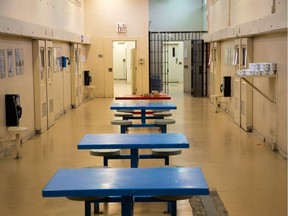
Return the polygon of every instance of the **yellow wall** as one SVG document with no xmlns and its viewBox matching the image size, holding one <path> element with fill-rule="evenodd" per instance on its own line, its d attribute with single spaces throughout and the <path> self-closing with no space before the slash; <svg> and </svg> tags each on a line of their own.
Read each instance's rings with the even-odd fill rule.
<svg viewBox="0 0 288 216">
<path fill-rule="evenodd" d="M 13 37 L 12 36 L 8 37 L 0 36 L 0 49 L 5 51 L 5 59 L 6 77 L 0 79 L 0 131 L 0 155 L 9 150 L 11 144 L 8 140 L 12 138 L 7 131 L 5 113 L 5 94 L 19 94 L 20 98 L 21 106 L 23 110 L 22 116 L 20 120 L 20 126 L 24 126 L 29 129 L 21 136 L 24 141 L 35 133 L 35 125 L 34 118 L 35 114 L 34 105 L 34 90 L 33 85 L 34 81 L 33 74 L 33 61 L 32 40 L 23 38 Z M 57 118 L 71 108 L 71 91 L 70 72 L 70 68 L 68 65 L 66 68 L 56 73 L 52 72 L 54 107 L 55 120 Z M 16 76 L 15 53 L 15 49 L 22 49 L 24 56 L 24 73 Z M 70 44 L 63 42 L 54 42 L 52 46 L 61 48 L 61 55 L 66 56 L 70 56 Z M 8 71 L 7 50 L 12 48 L 13 54 L 13 67 L 14 75 L 9 78 Z M 85 48 L 83 48 L 84 52 Z"/>
<path fill-rule="evenodd" d="M 19 94 L 23 112 L 20 121 L 21 124 L 28 128 L 30 132 L 34 130 L 34 121 L 30 120 L 34 118 L 34 102 L 33 79 L 33 74 L 32 51 L 32 41 L 28 40 L 11 39 L 0 37 L 0 49 L 5 50 L 5 65 L 7 73 L 5 78 L 0 79 L 0 116 L 0 140 L 7 140 L 7 131 L 5 113 L 5 94 Z M 16 75 L 15 54 L 15 49 L 23 49 L 24 57 L 24 74 Z M 8 75 L 7 49 L 12 49 L 13 53 L 13 71 L 14 75 L 10 77 Z M 4 148 L 9 148 L 9 146 L 0 144 L 0 152 Z"/>
<path fill-rule="evenodd" d="M 20 120 L 20 125 L 29 128 L 26 132 L 21 135 L 21 138 L 25 140 L 35 133 L 34 113 L 33 64 L 32 39 L 48 40 L 53 41 L 53 47 L 61 47 L 61 55 L 70 57 L 70 42 L 80 43 L 81 41 L 86 42 L 89 40 L 84 34 L 84 0 L 82 5 L 75 4 L 71 1 L 66 0 L 48 1 L 31 0 L 27 1 L 13 0 L 9 1 L 1 1 L 0 16 L 0 49 L 4 49 L 6 54 L 8 48 L 13 50 L 14 77 L 8 77 L 7 60 L 6 61 L 6 77 L 0 80 L 0 151 L 0 157 L 11 149 L 14 145 L 8 140 L 14 137 L 9 136 L 5 122 L 5 94 L 15 93 L 20 94 L 21 100 L 21 105 L 23 109 L 23 114 Z M 65 69 L 53 74 L 53 84 L 54 110 L 55 118 L 57 118 L 71 108 L 71 95 L 70 66 L 68 65 Z M 24 57 L 24 74 L 19 75 L 15 75 L 15 49 L 23 49 Z M 86 56 L 85 46 L 82 46 L 83 54 Z M 84 61 L 81 65 L 85 65 Z"/>
<path fill-rule="evenodd" d="M 69 32 L 73 32 L 79 34 L 84 34 L 84 15 L 83 17 L 84 4 L 80 7 L 70 1 L 66 0 L 41 1 L 37 0 L 21 1 L 22 0 L 11 0 L 7 1 L 1 1 L 0 15 L 6 18 L 9 18 L 21 21 L 25 26 L 25 28 L 21 28 L 21 25 L 17 30 L 18 24 L 12 26 L 17 31 L 17 34 L 21 32 L 29 34 L 33 31 L 37 35 L 41 30 L 40 26 L 44 26 L 48 27 L 52 30 L 55 30 L 53 34 L 58 34 L 58 30 L 64 31 Z M 1 19 L 0 24 L 3 22 L 9 25 L 9 20 Z M 2 30 L 8 30 L 3 28 Z M 47 31 L 47 36 L 49 36 Z"/>
<path fill-rule="evenodd" d="M 276 104 L 271 103 L 254 90 L 253 95 L 253 122 L 254 128 L 268 140 L 276 140 L 279 146 L 283 151 L 287 152 L 287 33 L 280 33 L 274 34 L 256 37 L 254 39 L 254 62 L 273 62 L 277 63 L 277 78 L 263 79 L 255 79 L 253 84 L 259 88 L 270 97 L 276 96 Z"/>
<path fill-rule="evenodd" d="M 287 13 L 287 0 L 278 0 L 274 1 L 270 0 L 253 0 L 253 2 L 246 0 L 210 0 L 207 8 L 207 12 L 209 13 L 208 18 L 208 32 L 210 33 L 225 29 L 229 26 L 233 27 L 234 26 L 240 24 L 249 22 L 253 20 L 258 20 L 268 16 L 272 14 L 273 2 L 275 2 L 274 9 L 274 14 Z M 239 32 L 235 32 L 236 34 Z"/>
<path fill-rule="evenodd" d="M 88 49 L 88 53 L 86 65 L 86 69 L 91 71 L 92 79 L 92 84 L 96 86 L 95 92 L 94 93 L 96 97 L 113 97 L 113 72 L 109 72 L 109 68 L 113 68 L 113 52 L 112 45 L 113 41 L 130 40 L 136 41 L 137 51 L 137 59 L 144 58 L 144 64 L 136 64 L 137 70 L 137 95 L 149 91 L 149 83 L 148 70 L 149 66 L 148 61 L 148 29 L 149 17 L 148 10 L 148 0 L 107 0 L 103 1 L 99 0 L 85 0 L 85 27 L 86 33 L 91 39 L 91 45 Z M 118 33 L 116 29 L 116 23 L 125 23 L 127 27 L 127 33 Z"/>
<path fill-rule="evenodd" d="M 281 0 L 274 1 L 266 0 L 255 0 L 251 5 L 251 1 L 239 0 L 227 0 L 223 1 L 215 0 L 210 0 L 207 8 L 209 23 L 209 32 L 203 37 L 206 42 L 221 43 L 221 80 L 224 75 L 230 74 L 233 78 L 234 75 L 233 70 L 237 71 L 237 67 L 230 66 L 225 63 L 225 53 L 228 47 L 233 48 L 233 41 L 238 39 L 251 37 L 253 40 L 251 59 L 255 62 L 272 62 L 277 64 L 277 78 L 253 78 L 253 84 L 271 98 L 276 97 L 276 105 L 270 102 L 256 91 L 253 89 L 253 109 L 252 113 L 253 117 L 253 131 L 262 139 L 272 145 L 276 142 L 276 146 L 281 153 L 287 156 L 287 0 Z M 233 117 L 234 113 L 234 96 L 232 90 L 232 98 L 228 99 L 223 99 L 224 103 L 223 106 Z M 214 83 L 220 78 L 214 76 L 210 83 Z M 219 73 L 214 71 L 214 75 Z"/>
</svg>

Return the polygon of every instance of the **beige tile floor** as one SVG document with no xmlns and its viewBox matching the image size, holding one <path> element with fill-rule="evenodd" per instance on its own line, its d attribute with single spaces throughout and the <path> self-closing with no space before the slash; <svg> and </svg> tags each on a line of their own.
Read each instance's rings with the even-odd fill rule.
<svg viewBox="0 0 288 216">
<path fill-rule="evenodd" d="M 173 92 L 174 85 L 170 89 L 173 102 L 177 103 L 178 109 L 172 113 L 177 124 L 169 126 L 168 132 L 184 132 L 190 141 L 191 147 L 183 151 L 182 156 L 174 156 L 171 160 L 171 164 L 195 167 L 201 167 L 210 187 L 217 190 L 230 216 L 285 216 L 287 212 L 287 161 L 269 147 L 256 138 L 252 133 L 246 133 L 235 124 L 230 116 L 223 112 L 215 113 L 212 105 L 207 98 L 195 98 L 177 91 Z M 34 136 L 22 146 L 23 159 L 19 160 L 14 160 L 15 150 L 0 160 L 0 216 L 38 216 L 83 215 L 83 203 L 70 201 L 63 198 L 42 198 L 41 193 L 42 189 L 58 168 L 82 167 L 102 164 L 101 159 L 90 156 L 88 151 L 77 151 L 77 143 L 85 133 L 119 133 L 119 128 L 110 124 L 113 118 L 113 112 L 109 110 L 109 106 L 113 99 L 98 98 L 93 100 L 88 100 L 79 107 L 68 112 L 57 120 L 55 125 L 43 134 Z M 146 215 L 152 216 L 161 215 L 165 207 L 163 203 L 136 203 L 135 208 L 135 215 Z M 120 215 L 120 205 L 116 203 L 101 205 L 105 213 L 102 215 Z M 192 215 L 189 203 L 186 199 L 178 203 L 178 216 Z M 139 167 L 161 166 L 164 162 L 157 160 L 142 160 Z M 129 161 L 114 160 L 109 163 L 114 167 L 129 167 Z M 142 131 L 135 129 L 129 133 L 150 132 L 158 132 L 154 130 Z"/>
</svg>

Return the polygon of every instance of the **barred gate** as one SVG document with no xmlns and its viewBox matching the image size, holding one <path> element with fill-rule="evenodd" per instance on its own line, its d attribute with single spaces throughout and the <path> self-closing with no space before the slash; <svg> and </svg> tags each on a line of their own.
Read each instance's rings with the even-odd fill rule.
<svg viewBox="0 0 288 216">
<path fill-rule="evenodd" d="M 156 90 L 165 93 L 169 93 L 169 85 L 168 78 L 169 74 L 168 67 L 168 51 L 167 46 L 164 46 L 164 44 L 170 41 L 188 41 L 192 42 L 194 40 L 199 40 L 206 31 L 192 31 L 190 32 L 149 32 L 149 87 L 149 91 Z"/>
</svg>

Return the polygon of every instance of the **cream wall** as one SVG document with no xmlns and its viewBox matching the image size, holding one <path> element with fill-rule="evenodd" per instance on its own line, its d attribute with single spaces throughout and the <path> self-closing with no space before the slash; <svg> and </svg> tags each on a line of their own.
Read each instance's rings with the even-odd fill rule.
<svg viewBox="0 0 288 216">
<path fill-rule="evenodd" d="M 281 151 L 287 152 L 287 81 L 287 33 L 281 33 L 277 34 L 274 34 L 256 37 L 254 39 L 254 62 L 273 62 L 277 63 L 277 78 L 267 79 L 254 79 L 254 85 L 261 89 L 271 98 L 276 95 L 276 104 L 271 103 L 254 90 L 253 95 L 253 126 L 257 132 L 264 136 L 267 141 L 277 142 Z"/>
<path fill-rule="evenodd" d="M 245 0 L 210 0 L 208 6 L 209 32 L 203 37 L 206 42 L 214 42 L 221 43 L 221 80 L 224 75 L 229 74 L 233 76 L 233 66 L 229 66 L 225 64 L 225 53 L 227 48 L 233 48 L 233 41 L 237 39 L 249 37 L 253 38 L 253 54 L 252 58 L 254 62 L 273 62 L 277 64 L 277 78 L 253 78 L 254 85 L 270 97 L 276 96 L 276 104 L 271 103 L 256 91 L 253 91 L 253 131 L 262 139 L 273 147 L 276 142 L 276 147 L 283 155 L 287 156 L 287 0 L 281 0 L 272 1 L 266 0 L 255 0 L 251 5 L 251 1 Z M 224 107 L 233 117 L 234 113 L 234 100 L 232 91 L 232 99 L 224 99 Z M 213 77 L 214 80 L 210 80 L 211 84 L 220 77 Z"/>
<path fill-rule="evenodd" d="M 14 77 L 8 77 L 7 60 L 6 61 L 6 77 L 0 80 L 0 157 L 6 154 L 15 146 L 15 142 L 11 141 L 14 137 L 9 135 L 5 121 L 5 94 L 12 93 L 16 93 L 20 94 L 21 100 L 21 105 L 23 108 L 23 115 L 20 121 L 20 125 L 27 127 L 27 131 L 21 135 L 23 142 L 35 133 L 35 124 L 33 76 L 33 68 L 32 39 L 48 40 L 53 42 L 53 47 L 61 47 L 61 55 L 70 57 L 70 43 L 77 43 L 90 41 L 84 34 L 84 0 L 81 6 L 76 5 L 74 0 L 31 0 L 27 1 L 17 0 L 12 0 L 8 1 L 0 0 L 0 48 L 5 50 L 9 49 L 13 49 L 13 62 L 15 71 L 15 49 L 23 49 L 24 57 L 24 74 L 16 75 L 14 71 Z M 60 116 L 71 108 L 71 82 L 70 65 L 55 74 L 53 71 L 53 85 L 54 111 L 55 119 Z M 84 45 L 82 45 L 83 55 L 86 55 L 86 50 Z M 81 68 L 82 70 L 86 62 L 81 62 Z"/>
<path fill-rule="evenodd" d="M 20 20 L 27 23 L 40 25 L 44 25 L 48 27 L 69 32 L 80 33 L 84 34 L 84 18 L 83 14 L 84 6 L 80 7 L 68 0 L 31 0 L 27 1 L 19 0 L 0 0 L 0 16 Z M 84 0 L 82 0 L 82 1 L 84 5 Z"/>
<path fill-rule="evenodd" d="M 90 41 L 88 37 L 84 33 L 84 0 L 80 1 L 83 4 L 79 5 L 74 4 L 77 0 L 35 0 L 24 1 L 20 0 L 9 0 L 11 1 L 0 0 L 1 7 L 0 8 L 0 32 L 2 33 L 34 38 L 42 39 L 66 41 L 81 43 L 89 43 Z"/>
<path fill-rule="evenodd" d="M 85 0 L 85 28 L 87 36 L 91 39 L 91 45 L 87 50 L 87 56 L 86 69 L 91 71 L 92 79 L 92 85 L 97 86 L 94 93 L 96 97 L 113 97 L 113 72 L 109 72 L 109 68 L 113 70 L 113 58 L 112 45 L 113 41 L 126 40 L 131 40 L 136 41 L 137 51 L 137 59 L 144 58 L 144 64 L 137 64 L 136 80 L 137 84 L 137 94 L 149 91 L 148 62 L 148 24 L 149 20 L 148 13 L 148 0 L 104 0 Z M 127 33 L 117 33 L 116 26 L 117 23 L 125 23 L 127 27 Z"/>
<path fill-rule="evenodd" d="M 244 23 L 249 22 L 253 20 L 257 20 L 262 19 L 272 14 L 273 5 L 275 13 L 285 13 L 287 10 L 287 0 L 253 0 L 253 4 L 250 0 L 210 0 L 208 6 L 208 32 L 214 32 L 225 29 L 229 26 L 233 26 Z M 236 35 L 239 32 L 235 32 Z M 275 2 L 275 5 L 272 3 Z"/>
<path fill-rule="evenodd" d="M 255 0 L 251 1 L 247 0 L 230 0 L 230 10 L 231 24 L 232 26 L 237 24 L 249 22 L 249 21 L 254 20 L 260 19 L 271 14 L 273 10 L 278 13 L 287 11 L 287 0 Z M 275 4 L 272 3 L 275 2 Z"/>
<path fill-rule="evenodd" d="M 20 121 L 20 125 L 27 127 L 29 131 L 24 135 L 29 137 L 31 132 L 34 131 L 34 121 L 30 121 L 34 116 L 34 102 L 33 79 L 33 74 L 32 51 L 32 41 L 28 40 L 16 38 L 6 38 L 0 36 L 0 48 L 5 50 L 5 60 L 6 72 L 8 67 L 7 58 L 7 49 L 13 49 L 13 61 L 14 75 L 8 78 L 8 72 L 6 74 L 5 78 L 0 79 L 0 142 L 0 155 L 7 151 L 11 148 L 11 143 L 7 142 L 8 138 L 12 138 L 13 137 L 8 137 L 8 133 L 6 125 L 5 110 L 5 94 L 20 94 L 20 100 L 23 112 Z M 23 49 L 24 57 L 24 74 L 16 75 L 15 54 L 15 49 Z"/>
</svg>

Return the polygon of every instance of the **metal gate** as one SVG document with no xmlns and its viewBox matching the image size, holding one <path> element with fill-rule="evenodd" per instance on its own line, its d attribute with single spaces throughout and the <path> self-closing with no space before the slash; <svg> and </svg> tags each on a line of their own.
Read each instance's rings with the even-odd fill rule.
<svg viewBox="0 0 288 216">
<path fill-rule="evenodd" d="M 190 41 L 201 39 L 202 35 L 207 31 L 190 31 L 188 32 L 149 32 L 149 91 L 156 90 L 165 93 L 169 94 L 169 80 L 168 82 L 169 73 L 168 62 L 169 64 L 168 51 L 167 46 L 164 45 L 171 41 Z"/>
<path fill-rule="evenodd" d="M 210 47 L 206 44 L 205 44 L 203 40 L 192 40 L 191 53 L 192 53 L 191 58 L 192 59 L 191 64 L 192 62 L 191 81 L 192 85 L 191 86 L 191 94 L 195 97 L 202 97 L 207 96 L 207 66 L 208 62 L 207 61 L 209 58 L 209 51 L 208 47 Z"/>
</svg>

